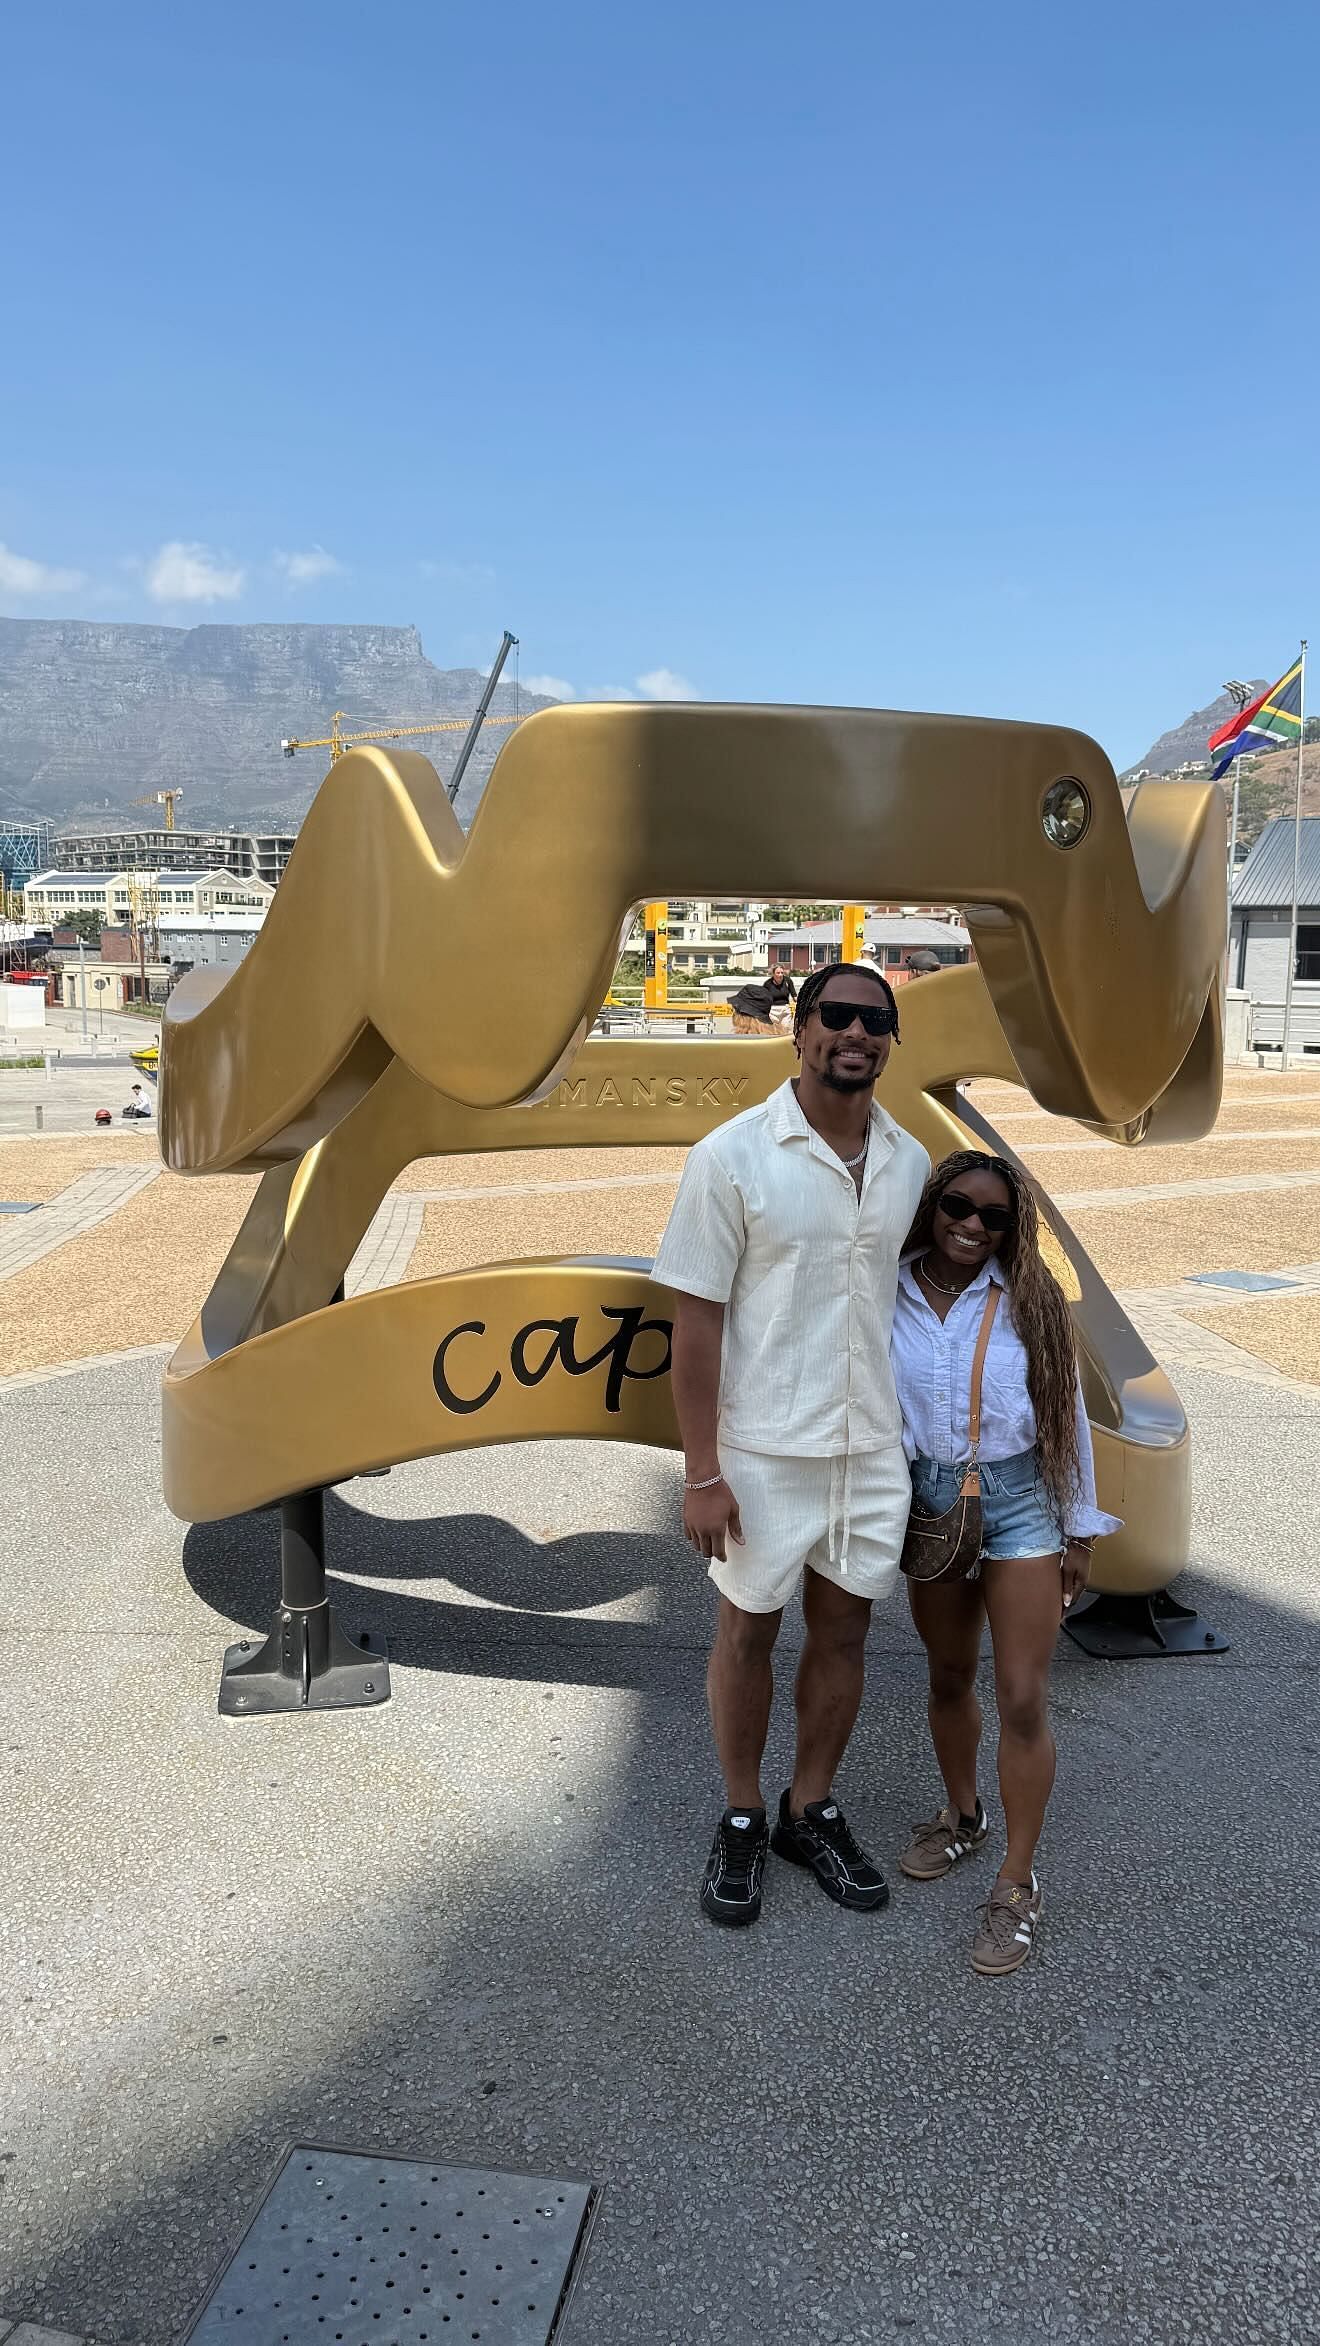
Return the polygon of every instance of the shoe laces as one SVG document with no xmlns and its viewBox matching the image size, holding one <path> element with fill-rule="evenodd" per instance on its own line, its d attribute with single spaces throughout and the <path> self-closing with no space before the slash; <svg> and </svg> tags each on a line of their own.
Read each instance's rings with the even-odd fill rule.
<svg viewBox="0 0 1320 2346">
<path fill-rule="evenodd" d="M 913 1821 L 911 1831 L 915 1842 L 921 1845 L 928 1845 L 942 1849 L 961 1836 L 958 1821 L 948 1808 L 943 1808 L 934 1818 Z"/>
<path fill-rule="evenodd" d="M 837 1810 L 834 1819 L 816 1818 L 812 1820 L 822 1835 L 840 1853 L 855 1863 L 867 1863 L 866 1856 L 841 1810 Z"/>
<path fill-rule="evenodd" d="M 982 1911 L 981 1929 L 999 1948 L 1013 1946 L 1019 1932 L 1025 1927 L 1029 1935 L 1034 1933 L 1033 1892 L 1014 1885 L 1004 1887 L 996 1886 Z"/>
<path fill-rule="evenodd" d="M 722 1819 L 719 1830 L 722 1857 L 726 1871 L 732 1875 L 752 1879 L 763 1856 L 764 1834 L 749 1829 L 737 1830 Z"/>
</svg>

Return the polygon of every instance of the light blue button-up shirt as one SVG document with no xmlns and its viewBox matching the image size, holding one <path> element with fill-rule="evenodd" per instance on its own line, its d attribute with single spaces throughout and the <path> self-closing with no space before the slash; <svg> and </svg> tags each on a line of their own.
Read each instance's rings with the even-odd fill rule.
<svg viewBox="0 0 1320 2346">
<path fill-rule="evenodd" d="M 1002 1267 L 992 1256 L 941 1321 L 915 1281 L 912 1257 L 901 1263 L 891 1343 L 891 1358 L 904 1424 L 904 1447 L 910 1459 L 920 1453 L 942 1464 L 962 1464 L 968 1457 L 972 1365 L 990 1281 L 1005 1289 Z M 1035 1447 L 1038 1429 L 1027 1383 L 1027 1358 L 1006 1291 L 992 1323 L 982 1380 L 980 1457 L 988 1465 L 1022 1455 Z M 1120 1520 L 1097 1508 L 1093 1446 L 1079 1378 L 1075 1395 L 1080 1485 L 1065 1512 L 1063 1530 L 1068 1537 L 1099 1537 L 1122 1528 Z"/>
</svg>

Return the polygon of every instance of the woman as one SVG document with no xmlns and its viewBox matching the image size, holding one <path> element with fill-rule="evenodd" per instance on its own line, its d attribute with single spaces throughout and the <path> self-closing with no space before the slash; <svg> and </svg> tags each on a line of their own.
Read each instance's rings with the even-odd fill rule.
<svg viewBox="0 0 1320 2346">
<path fill-rule="evenodd" d="M 1006 1853 L 975 1933 L 971 1960 L 978 1973 L 994 1977 L 1017 1969 L 1031 1954 L 1042 1901 L 1033 1859 L 1055 1773 L 1055 1750 L 1047 1719 L 1047 1677 L 1062 1615 L 1088 1582 L 1092 1540 L 1121 1526 L 1096 1508 L 1093 1454 L 1067 1304 L 1039 1252 L 1036 1204 L 1022 1176 L 1004 1159 L 971 1150 L 948 1156 L 927 1181 L 900 1267 L 892 1356 L 916 1503 L 928 1515 L 954 1506 L 968 1454 L 972 1364 L 992 1282 L 1000 1291 L 983 1365 L 980 1443 L 983 1549 L 976 1577 L 945 1582 L 908 1581 L 912 1613 L 929 1658 L 929 1722 L 948 1801 L 936 1817 L 916 1826 L 899 1863 L 909 1879 L 929 1881 L 952 1871 L 984 1843 L 989 1825 L 976 1780 L 981 1720 L 975 1689 L 983 1620 L 990 1620 L 1000 1732 L 999 1779 L 1007 1831 Z"/>
<path fill-rule="evenodd" d="M 738 1034 L 786 1035 L 791 1026 L 796 990 L 787 965 L 774 966 L 765 980 L 744 985 L 730 1000 L 733 1031 Z"/>
</svg>

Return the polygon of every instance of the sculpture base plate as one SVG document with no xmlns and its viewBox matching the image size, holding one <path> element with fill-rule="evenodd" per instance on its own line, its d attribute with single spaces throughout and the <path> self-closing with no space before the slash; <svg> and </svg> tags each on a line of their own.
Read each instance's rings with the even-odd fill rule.
<svg viewBox="0 0 1320 2346">
<path fill-rule="evenodd" d="M 265 1643 L 239 1642 L 226 1649 L 217 1705 L 222 1716 L 244 1718 L 296 1712 L 376 1706 L 390 1700 L 390 1671 L 384 1649 L 349 1637 L 341 1628 L 329 1604 L 303 1609 L 279 1607 Z"/>
<path fill-rule="evenodd" d="M 1228 1650 L 1228 1640 L 1203 1622 L 1194 1609 L 1179 1604 L 1165 1590 L 1149 1595 L 1098 1593 L 1081 1610 L 1066 1617 L 1063 1626 L 1068 1636 L 1093 1659 L 1116 1660 L 1177 1657 L 1221 1653 Z"/>
</svg>

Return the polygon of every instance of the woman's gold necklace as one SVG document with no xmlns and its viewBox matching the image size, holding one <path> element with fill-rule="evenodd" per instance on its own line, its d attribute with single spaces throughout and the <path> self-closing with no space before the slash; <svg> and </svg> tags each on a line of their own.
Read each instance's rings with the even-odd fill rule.
<svg viewBox="0 0 1320 2346">
<path fill-rule="evenodd" d="M 967 1291 L 965 1287 L 949 1287 L 934 1279 L 927 1267 L 929 1255 L 923 1257 L 918 1267 L 921 1276 L 927 1284 L 937 1292 L 955 1299 Z"/>
</svg>

